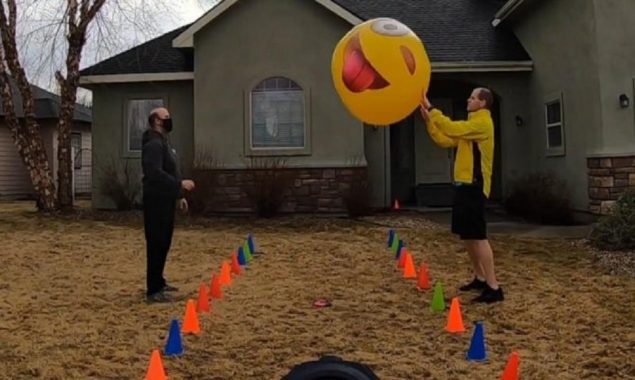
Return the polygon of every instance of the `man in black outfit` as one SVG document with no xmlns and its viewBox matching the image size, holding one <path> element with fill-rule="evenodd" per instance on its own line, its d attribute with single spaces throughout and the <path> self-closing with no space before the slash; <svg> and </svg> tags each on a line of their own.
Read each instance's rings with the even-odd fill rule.
<svg viewBox="0 0 635 380">
<path fill-rule="evenodd" d="M 191 191 L 194 187 L 194 182 L 190 180 L 182 180 L 176 152 L 170 145 L 166 137 L 172 130 L 172 122 L 168 110 L 164 108 L 157 108 L 151 112 L 148 120 L 150 127 L 143 133 L 142 146 L 143 192 L 144 225 L 146 242 L 147 268 L 147 283 L 146 298 L 149 303 L 162 302 L 172 302 L 171 297 L 165 293 L 179 290 L 168 284 L 163 276 L 166 260 L 171 244 L 174 226 L 175 213 L 177 205 L 181 211 L 187 212 L 189 206 L 183 196 L 184 190 Z"/>
</svg>

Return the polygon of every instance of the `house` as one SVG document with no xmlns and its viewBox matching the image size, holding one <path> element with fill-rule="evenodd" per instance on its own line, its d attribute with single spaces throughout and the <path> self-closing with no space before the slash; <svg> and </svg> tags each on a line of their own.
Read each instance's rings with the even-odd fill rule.
<svg viewBox="0 0 635 380">
<path fill-rule="evenodd" d="M 491 198 L 499 201 L 509 190 L 510 180 L 535 171 L 551 172 L 568 182 L 576 210 L 597 212 L 609 205 L 629 186 L 635 185 L 635 115 L 632 107 L 635 49 L 629 48 L 635 29 L 628 20 L 635 12 L 635 2 L 628 0 L 395 0 L 223 0 L 197 21 L 82 70 L 81 86 L 93 91 L 94 133 L 100 144 L 94 147 L 93 158 L 108 157 L 139 167 L 141 133 L 150 110 L 160 104 L 169 107 L 176 126 L 170 138 L 180 156 L 186 174 L 202 178 L 213 173 L 215 180 L 209 196 L 222 194 L 224 211 L 244 210 L 247 206 L 245 172 L 250 160 L 283 157 L 296 175 L 284 206 L 286 211 L 342 211 L 344 195 L 359 178 L 368 178 L 373 206 L 388 207 L 394 200 L 425 205 L 448 205 L 454 152 L 437 147 L 430 140 L 418 111 L 392 126 L 368 126 L 353 118 L 341 103 L 331 82 L 330 59 L 338 40 L 356 24 L 379 16 L 399 19 L 421 37 L 432 63 L 431 101 L 453 118 L 466 118 L 465 101 L 474 86 L 488 86 L 495 94 L 496 155 Z M 93 195 L 94 207 L 112 207 L 112 202 L 98 193 Z M 275 121 L 279 111 L 284 110 L 287 119 Z"/>
<path fill-rule="evenodd" d="M 31 180 L 14 143 L 13 137 L 4 119 L 5 114 L 2 106 L 0 104 L 0 199 L 24 199 L 32 197 L 33 191 Z M 76 103 L 75 108 L 71 133 L 71 145 L 73 153 L 73 172 L 74 190 L 76 196 L 85 196 L 90 195 L 92 188 L 91 124 L 92 120 L 90 109 L 82 105 Z M 31 84 L 35 105 L 35 112 L 48 159 L 56 182 L 58 169 L 57 151 L 58 141 L 56 127 L 59 118 L 61 101 L 60 96 Z M 21 96 L 16 85 L 12 82 L 13 101 L 18 119 L 24 119 Z"/>
</svg>

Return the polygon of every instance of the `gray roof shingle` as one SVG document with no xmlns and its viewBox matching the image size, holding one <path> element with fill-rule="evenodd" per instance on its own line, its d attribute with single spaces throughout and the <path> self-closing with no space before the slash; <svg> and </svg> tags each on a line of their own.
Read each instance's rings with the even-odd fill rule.
<svg viewBox="0 0 635 380">
<path fill-rule="evenodd" d="M 193 54 L 192 49 L 177 49 L 172 47 L 172 41 L 192 24 L 188 24 L 130 49 L 98 63 L 92 66 L 81 70 L 79 74 L 83 76 L 90 75 L 127 74 L 150 73 L 179 72 L 193 72 Z"/>
<path fill-rule="evenodd" d="M 529 56 L 513 33 L 508 30 L 494 28 L 491 24 L 494 15 L 506 1 L 497 0 L 333 0 L 338 4 L 364 20 L 379 17 L 389 17 L 397 19 L 412 29 L 422 40 L 431 61 L 436 62 L 490 61 L 513 61 L 530 60 Z"/>
<path fill-rule="evenodd" d="M 530 60 L 529 55 L 512 32 L 503 28 L 494 28 L 491 24 L 494 15 L 506 0 L 333 0 L 338 4 L 361 19 L 369 19 L 379 17 L 392 17 L 409 26 L 424 42 L 431 62 L 464 62 L 515 61 Z M 172 40 L 188 28 L 189 24 L 82 70 L 81 76 L 94 75 L 171 72 L 193 72 L 193 56 L 192 49 L 177 49 L 172 47 Z"/>
<path fill-rule="evenodd" d="M 60 117 L 61 99 L 58 95 L 34 85 L 30 85 L 34 100 L 35 114 L 37 119 L 55 119 Z M 18 118 L 23 118 L 24 114 L 22 98 L 17 85 L 14 79 L 10 78 L 10 83 L 13 96 L 14 109 Z M 92 113 L 91 109 L 76 102 L 73 117 L 74 121 L 92 122 Z M 5 113 L 3 104 L 0 103 L 0 117 L 4 117 Z"/>
</svg>

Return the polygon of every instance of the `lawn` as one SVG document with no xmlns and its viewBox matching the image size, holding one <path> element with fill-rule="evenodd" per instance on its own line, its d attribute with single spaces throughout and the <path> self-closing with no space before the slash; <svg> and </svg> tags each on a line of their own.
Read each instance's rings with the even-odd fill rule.
<svg viewBox="0 0 635 380">
<path fill-rule="evenodd" d="M 259 252 L 247 269 L 224 289 L 224 300 L 212 302 L 212 314 L 200 315 L 201 335 L 183 337 L 185 352 L 182 357 L 162 357 L 170 379 L 279 379 L 295 365 L 327 353 L 368 364 L 381 379 L 499 379 L 511 351 L 519 352 L 521 379 L 635 379 L 635 278 L 609 274 L 597 265 L 590 250 L 581 242 L 493 236 L 499 278 L 508 300 L 498 305 L 473 305 L 468 302 L 476 294 L 460 294 L 462 317 L 468 332 L 455 336 L 444 331 L 448 313 L 434 313 L 429 309 L 433 291 L 417 292 L 415 281 L 402 279 L 386 243 L 388 228 L 395 228 L 414 256 L 416 264 L 428 263 L 431 280 L 442 282 L 447 300 L 457 295 L 456 287 L 469 278 L 468 258 L 456 239 L 443 228 L 415 214 L 383 215 L 356 221 L 331 217 L 287 217 L 270 220 L 241 219 L 179 220 L 166 270 L 168 280 L 180 288 L 181 300 L 172 304 L 150 305 L 144 304 L 145 254 L 142 225 L 139 214 L 84 214 L 53 218 L 36 214 L 29 203 L 0 204 L 1 273 L 0 282 L 0 379 L 143 379 L 152 349 L 164 347 L 171 319 L 183 319 L 186 298 L 196 298 L 200 282 L 209 283 L 212 271 L 218 272 L 222 262 L 252 232 Z M 474 363 L 464 360 L 476 320 L 484 321 L 489 362 Z M 318 297 L 330 298 L 333 307 L 316 310 L 311 303 Z"/>
</svg>

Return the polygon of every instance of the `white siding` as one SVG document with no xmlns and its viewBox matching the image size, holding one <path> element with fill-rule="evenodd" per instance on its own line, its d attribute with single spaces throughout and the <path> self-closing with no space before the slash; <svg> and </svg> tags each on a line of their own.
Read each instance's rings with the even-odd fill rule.
<svg viewBox="0 0 635 380">
<path fill-rule="evenodd" d="M 32 187 L 30 179 L 14 144 L 12 135 L 4 123 L 0 121 L 0 199 L 7 199 L 26 198 L 32 196 Z M 92 173 L 91 162 L 91 148 L 92 144 L 90 127 L 86 124 L 80 124 L 73 127 L 73 132 L 81 132 L 82 138 L 82 169 L 74 170 L 76 194 L 83 195 L 90 194 L 92 185 L 91 180 Z M 49 161 L 52 165 L 55 180 L 57 183 L 57 134 L 54 130 L 54 122 L 46 122 L 41 125 L 42 134 Z"/>
<path fill-rule="evenodd" d="M 0 198 L 17 198 L 29 196 L 32 191 L 31 183 L 24 165 L 18 153 L 11 133 L 4 122 L 0 122 Z"/>
<path fill-rule="evenodd" d="M 91 150 L 92 142 L 91 130 L 87 128 L 78 129 L 80 128 L 76 128 L 72 131 L 75 133 L 81 133 L 82 146 L 81 159 L 82 162 L 81 169 L 75 169 L 74 171 L 75 191 L 77 195 L 91 194 L 92 182 L 91 178 L 92 174 Z"/>
</svg>

